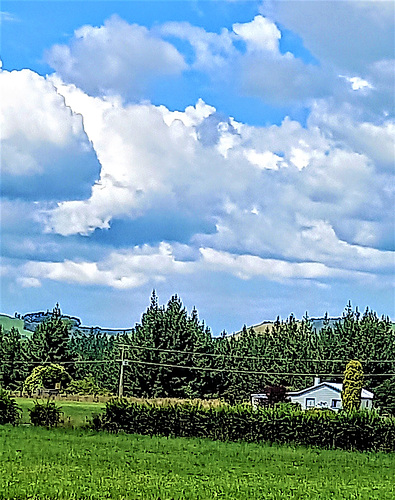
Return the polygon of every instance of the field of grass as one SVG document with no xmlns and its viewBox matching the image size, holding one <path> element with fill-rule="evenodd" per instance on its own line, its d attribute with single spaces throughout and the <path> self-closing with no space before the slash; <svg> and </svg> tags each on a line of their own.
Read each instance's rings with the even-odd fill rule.
<svg viewBox="0 0 395 500">
<path fill-rule="evenodd" d="M 393 475 L 395 464 L 395 454 L 362 453 L 240 443 L 227 443 L 198 439 L 164 438 L 130 435 L 114 435 L 79 429 L 56 429 L 48 430 L 44 428 L 0 426 L 0 499 L 106 499 L 233 499 L 299 499 L 303 498 L 326 499 L 393 499 L 395 494 Z"/>
<path fill-rule="evenodd" d="M 0 324 L 4 329 L 5 330 L 9 331 L 13 327 L 17 328 L 21 334 L 26 336 L 28 337 L 32 335 L 32 332 L 24 329 L 24 321 L 21 319 L 13 318 L 9 316 L 2 314 L 0 314 Z"/>
<path fill-rule="evenodd" d="M 87 419 L 89 419 L 96 413 L 100 413 L 104 408 L 106 404 L 100 403 L 88 402 L 66 401 L 56 401 L 56 405 L 60 406 L 63 412 L 63 418 L 65 426 L 70 426 L 79 427 L 87 423 Z M 30 421 L 28 409 L 33 407 L 34 403 L 34 399 L 20 398 L 15 398 L 18 405 L 22 410 L 22 417 L 21 422 L 22 424 L 29 423 Z M 38 401 L 46 401 L 45 399 L 41 400 Z"/>
</svg>

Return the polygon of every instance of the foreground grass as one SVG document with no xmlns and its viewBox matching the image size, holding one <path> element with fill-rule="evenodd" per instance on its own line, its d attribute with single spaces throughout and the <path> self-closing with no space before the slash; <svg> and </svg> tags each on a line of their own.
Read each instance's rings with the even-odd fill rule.
<svg viewBox="0 0 395 500">
<path fill-rule="evenodd" d="M 0 426 L 0 498 L 5 499 L 103 499 L 107 498 L 122 499 L 264 499 L 303 498 L 326 499 L 394 499 L 393 475 L 395 464 L 395 454 L 347 452 L 338 450 L 322 450 L 258 444 L 213 442 L 208 440 L 179 438 L 173 439 L 131 435 L 113 435 L 78 429 L 53 429 Z"/>
</svg>

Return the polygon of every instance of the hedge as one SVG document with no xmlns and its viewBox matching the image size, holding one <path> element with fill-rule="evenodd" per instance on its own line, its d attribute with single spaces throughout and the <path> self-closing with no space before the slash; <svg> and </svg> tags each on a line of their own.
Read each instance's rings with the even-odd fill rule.
<svg viewBox="0 0 395 500">
<path fill-rule="evenodd" d="M 213 408 L 204 407 L 200 404 L 186 403 L 163 406 L 147 403 L 130 403 L 125 400 L 113 399 L 108 402 L 103 413 L 94 417 L 91 424 L 97 430 L 103 429 L 112 432 L 119 432 L 180 437 L 199 437 L 225 441 L 235 441 L 285 443 L 364 451 L 395 451 L 395 417 L 382 417 L 374 411 L 334 412 L 327 410 L 314 410 L 304 411 L 287 404 L 277 405 L 273 408 L 253 408 L 249 405 L 224 406 Z"/>
</svg>

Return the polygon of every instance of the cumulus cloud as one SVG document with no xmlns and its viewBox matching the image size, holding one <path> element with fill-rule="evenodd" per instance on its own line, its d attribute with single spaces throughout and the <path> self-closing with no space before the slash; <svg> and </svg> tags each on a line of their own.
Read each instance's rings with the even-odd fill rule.
<svg viewBox="0 0 395 500">
<path fill-rule="evenodd" d="M 85 129 L 95 148 L 102 167 L 100 178 L 87 199 L 61 202 L 55 209 L 47 211 L 47 231 L 64 235 L 90 234 L 96 230 L 111 230 L 112 221 L 127 218 L 149 222 L 153 210 L 169 214 L 169 225 L 179 223 L 175 213 L 192 215 L 197 220 L 210 222 L 216 230 L 193 235 L 190 243 L 193 248 L 205 247 L 222 252 L 248 253 L 263 258 L 275 258 L 281 260 L 314 262 L 330 268 L 369 272 L 387 272 L 392 264 L 392 253 L 383 251 L 391 247 L 387 231 L 393 222 L 392 207 L 394 193 L 385 191 L 383 176 L 391 175 L 374 150 L 375 142 L 386 162 L 391 130 L 390 124 L 380 127 L 367 122 L 348 123 L 346 119 L 336 118 L 343 123 L 343 140 L 337 135 L 335 117 L 316 111 L 322 122 L 313 113 L 306 128 L 287 118 L 280 126 L 253 127 L 219 115 L 214 108 L 201 101 L 183 111 L 170 111 L 166 107 L 147 104 L 124 104 L 118 99 L 92 98 L 73 86 L 63 84 L 59 79 L 53 78 L 54 84 L 74 113 L 80 113 L 84 118 Z M 364 148 L 357 146 L 357 130 L 361 134 L 365 133 Z M 205 227 L 202 223 L 196 222 L 195 227 Z"/>
<path fill-rule="evenodd" d="M 99 285 L 119 289 L 137 288 L 148 282 L 153 283 L 163 281 L 167 276 L 186 275 L 198 272 L 230 273 L 239 278 L 245 280 L 261 277 L 276 281 L 291 280 L 318 280 L 330 278 L 353 279 L 359 279 L 364 277 L 364 273 L 357 271 L 348 271 L 327 266 L 318 262 L 291 262 L 284 260 L 263 258 L 252 255 L 240 255 L 203 247 L 199 249 L 200 254 L 196 260 L 184 261 L 176 258 L 174 249 L 170 244 L 162 243 L 157 247 L 151 247 L 147 245 L 117 252 L 112 252 L 102 261 L 95 262 L 89 261 L 73 261 L 67 260 L 59 262 L 30 261 L 20 267 L 21 276 L 17 280 L 24 287 L 36 287 L 41 286 L 43 280 L 48 280 L 85 285 Z"/>
<path fill-rule="evenodd" d="M 173 274 L 183 274 L 190 273 L 193 269 L 193 263 L 179 261 L 174 257 L 172 248 L 169 244 L 163 243 L 156 248 L 147 245 L 120 252 L 113 252 L 102 262 L 76 261 L 67 260 L 60 262 L 53 262 L 31 261 L 22 266 L 21 271 L 23 275 L 22 279 L 26 286 L 31 282 L 34 287 L 44 279 L 89 285 L 101 285 L 121 289 L 126 289 L 138 287 L 149 281 L 161 281 L 167 276 Z"/>
<path fill-rule="evenodd" d="M 368 65 L 383 59 L 392 59 L 394 55 L 394 3 L 385 1 L 364 1 L 344 0 L 340 2 L 328 1 L 313 2 L 309 1 L 299 1 L 263 2 L 261 9 L 263 14 L 268 14 L 275 21 L 301 36 L 305 45 L 319 61 L 329 63 L 343 70 L 359 73 L 365 70 Z"/>
<path fill-rule="evenodd" d="M 145 27 L 135 24 L 130 24 L 114 15 L 98 27 L 87 25 L 76 30 L 69 45 L 55 45 L 46 54 L 47 61 L 64 81 L 76 84 L 80 88 L 93 95 L 104 93 L 121 94 L 134 97 L 139 96 L 152 78 L 159 76 L 171 76 L 180 74 L 187 66 L 183 57 L 173 45 L 163 40 Z"/>
<path fill-rule="evenodd" d="M 208 32 L 204 29 L 200 27 L 194 26 L 187 22 L 168 22 L 158 28 L 158 33 L 165 37 L 176 38 L 188 41 L 194 51 L 194 58 L 191 64 L 192 69 L 212 72 L 217 71 L 222 67 L 222 70 L 228 66 L 230 58 L 237 53 L 233 45 L 233 35 L 224 27 L 218 35 L 218 33 Z"/>
<path fill-rule="evenodd" d="M 266 18 L 260 15 L 254 17 L 253 21 L 246 23 L 235 23 L 233 26 L 233 32 L 246 42 L 248 52 L 266 51 L 273 52 L 277 54 L 279 53 L 279 41 L 281 37 L 281 32 L 275 24 Z"/>
<path fill-rule="evenodd" d="M 81 116 L 74 113 L 65 105 L 64 98 L 57 93 L 53 85 L 44 78 L 29 70 L 20 71 L 0 71 L 0 89 L 2 97 L 0 113 L 2 136 L 2 194 L 12 197 L 20 196 L 36 199 L 65 199 L 85 196 L 100 169 L 95 153 L 85 133 Z"/>
</svg>

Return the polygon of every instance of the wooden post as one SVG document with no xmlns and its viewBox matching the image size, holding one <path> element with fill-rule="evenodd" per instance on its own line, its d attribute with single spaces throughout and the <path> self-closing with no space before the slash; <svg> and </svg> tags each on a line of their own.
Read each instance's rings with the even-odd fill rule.
<svg viewBox="0 0 395 500">
<path fill-rule="evenodd" d="M 118 397 L 121 398 L 123 397 L 123 384 L 124 366 L 124 347 L 121 347 L 121 360 L 120 373 L 119 384 Z"/>
</svg>

